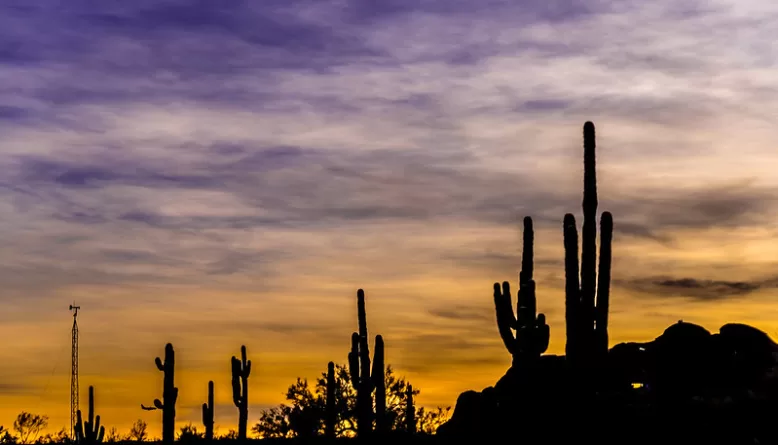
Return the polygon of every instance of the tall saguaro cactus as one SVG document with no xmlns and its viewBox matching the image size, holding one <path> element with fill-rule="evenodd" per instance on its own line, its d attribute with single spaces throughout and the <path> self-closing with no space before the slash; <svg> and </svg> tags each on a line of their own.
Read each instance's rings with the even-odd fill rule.
<svg viewBox="0 0 778 445">
<path fill-rule="evenodd" d="M 522 266 L 519 277 L 519 288 L 517 302 L 517 308 L 515 316 L 512 307 L 510 286 L 508 282 L 503 282 L 501 290 L 499 283 L 494 283 L 494 298 L 499 332 L 506 347 L 513 357 L 513 365 L 527 364 L 536 359 L 547 349 L 549 341 L 549 327 L 545 321 L 545 315 L 541 313 L 536 316 L 536 305 L 535 282 L 533 278 L 533 253 L 534 233 L 531 217 L 525 217 L 524 222 L 522 261 Z M 515 337 L 512 330 L 516 330 Z"/>
<path fill-rule="evenodd" d="M 367 328 L 364 291 L 360 288 L 357 294 L 358 320 L 359 332 L 352 333 L 352 340 L 351 351 L 348 356 L 349 362 L 349 371 L 352 383 L 357 393 L 357 435 L 362 438 L 369 436 L 372 431 L 373 411 L 373 400 L 372 393 L 376 386 L 376 382 L 381 382 L 382 390 L 384 396 L 383 405 L 379 400 L 379 417 L 385 419 L 385 400 L 384 373 L 383 340 L 380 335 L 376 337 L 376 354 L 375 361 L 380 362 L 380 366 L 374 366 L 371 374 L 371 362 L 368 344 L 368 333 Z M 380 412 L 383 406 L 384 413 Z"/>
<path fill-rule="evenodd" d="M 331 439 L 335 438 L 335 427 L 337 415 L 336 410 L 336 399 L 335 366 L 333 362 L 329 362 L 328 365 L 326 388 L 327 392 L 325 410 L 325 436 Z"/>
<path fill-rule="evenodd" d="M 601 239 L 600 246 L 599 274 L 597 270 L 596 233 L 596 215 L 598 203 L 597 192 L 595 150 L 595 128 L 593 123 L 586 122 L 583 129 L 584 135 L 584 194 L 582 203 L 584 218 L 582 229 L 580 276 L 579 283 L 578 244 L 578 235 L 575 218 L 572 214 L 565 214 L 564 221 L 565 269 L 566 287 L 566 320 L 567 334 L 566 355 L 574 367 L 590 369 L 608 352 L 608 318 L 611 269 L 613 221 L 610 212 L 603 212 L 600 222 Z"/>
<path fill-rule="evenodd" d="M 208 381 L 208 401 L 202 405 L 202 419 L 205 429 L 205 439 L 210 441 L 213 440 L 214 416 L 214 385 L 213 381 Z"/>
<path fill-rule="evenodd" d="M 140 406 L 145 410 L 152 410 L 157 409 L 163 411 L 163 421 L 162 442 L 168 444 L 172 444 L 175 436 L 175 420 L 176 414 L 175 407 L 178 395 L 178 389 L 174 384 L 175 360 L 175 353 L 172 344 L 168 343 L 165 348 L 165 357 L 164 362 L 158 357 L 154 360 L 158 369 L 164 373 L 163 388 L 163 400 L 155 399 L 153 407 Z"/>
<path fill-rule="evenodd" d="M 89 445 L 101 442 L 103 441 L 105 430 L 104 426 L 100 426 L 100 415 L 94 416 L 94 389 L 91 385 L 89 388 L 88 405 L 88 420 L 82 423 L 82 415 L 81 410 L 77 410 L 77 421 L 75 427 L 75 431 L 76 443 L 83 445 Z"/>
<path fill-rule="evenodd" d="M 240 360 L 233 356 L 231 360 L 232 366 L 232 379 L 233 401 L 239 412 L 239 423 L 238 438 L 244 441 L 247 437 L 248 405 L 248 380 L 251 370 L 251 361 L 247 359 L 246 346 L 241 346 L 241 358 Z"/>
</svg>

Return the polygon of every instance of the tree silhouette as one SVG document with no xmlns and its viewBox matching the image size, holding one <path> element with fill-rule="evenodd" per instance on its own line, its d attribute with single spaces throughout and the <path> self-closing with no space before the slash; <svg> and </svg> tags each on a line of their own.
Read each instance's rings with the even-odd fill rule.
<svg viewBox="0 0 778 445">
<path fill-rule="evenodd" d="M 181 427 L 178 437 L 178 441 L 184 443 L 196 441 L 204 438 L 204 433 L 198 431 L 196 427 L 191 423 Z"/>
<path fill-rule="evenodd" d="M 450 418 L 451 412 L 451 406 L 446 407 L 437 407 L 433 410 L 428 410 L 423 407 L 419 408 L 415 415 L 416 430 L 421 433 L 429 435 L 435 434 L 438 428 L 446 422 Z"/>
<path fill-rule="evenodd" d="M 287 389 L 286 400 L 290 403 L 281 405 L 263 411 L 259 421 L 251 430 L 262 438 L 281 438 L 306 437 L 325 434 L 325 428 L 327 389 L 327 372 L 323 372 L 312 389 L 307 379 L 300 378 Z M 334 370 L 335 392 L 335 436 L 340 437 L 355 437 L 357 432 L 357 392 L 352 384 L 349 369 L 346 365 L 336 365 Z M 386 391 L 386 420 L 390 430 L 405 431 L 406 402 L 407 392 L 411 385 L 403 378 L 396 377 L 391 366 L 387 365 L 384 372 Z M 427 411 L 422 408 L 417 410 L 416 417 L 419 431 L 429 433 L 433 431 L 446 420 L 451 407 Z M 421 392 L 417 389 L 412 389 L 411 394 L 415 396 Z"/>
<path fill-rule="evenodd" d="M 0 425 L 0 443 L 9 444 L 15 443 L 17 442 L 17 438 L 11 434 L 8 430 L 3 427 L 5 426 Z"/>
<path fill-rule="evenodd" d="M 117 428 L 115 427 L 111 427 L 105 437 L 105 442 L 109 443 L 113 443 L 122 441 L 123 439 L 118 432 Z"/>
<path fill-rule="evenodd" d="M 226 440 L 236 440 L 238 437 L 238 431 L 233 429 L 231 429 L 222 435 L 220 435 L 215 439 Z"/>
<path fill-rule="evenodd" d="M 62 428 L 55 433 L 49 433 L 43 436 L 38 437 L 35 443 L 38 444 L 68 444 L 73 443 L 68 433 L 65 429 L 66 428 Z"/>
<path fill-rule="evenodd" d="M 38 415 L 23 411 L 17 417 L 13 425 L 13 429 L 17 432 L 20 443 L 27 444 L 35 441 L 39 435 L 48 425 L 48 416 L 44 415 Z"/>
<path fill-rule="evenodd" d="M 147 428 L 147 423 L 139 418 L 133 425 L 130 430 L 129 435 L 129 439 L 136 441 L 141 442 L 145 441 L 148 437 Z"/>
</svg>

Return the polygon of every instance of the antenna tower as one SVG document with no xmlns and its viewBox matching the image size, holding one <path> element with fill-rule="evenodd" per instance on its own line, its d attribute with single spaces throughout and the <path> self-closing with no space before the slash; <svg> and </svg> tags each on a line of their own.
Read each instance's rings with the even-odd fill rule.
<svg viewBox="0 0 778 445">
<path fill-rule="evenodd" d="M 79 385 L 78 366 L 79 362 L 78 353 L 78 345 L 79 331 L 77 321 L 78 312 L 81 306 L 76 306 L 75 303 L 68 308 L 73 314 L 72 339 L 72 351 L 71 356 L 72 360 L 71 373 L 70 409 L 70 436 L 75 439 L 74 432 L 75 424 L 77 417 L 77 412 L 79 409 Z"/>
</svg>

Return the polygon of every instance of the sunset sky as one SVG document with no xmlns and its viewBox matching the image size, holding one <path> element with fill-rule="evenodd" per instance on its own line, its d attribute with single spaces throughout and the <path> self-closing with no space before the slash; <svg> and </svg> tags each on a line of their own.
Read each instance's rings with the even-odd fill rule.
<svg viewBox="0 0 778 445">
<path fill-rule="evenodd" d="M 491 284 L 509 279 L 515 289 L 520 261 L 522 216 L 535 218 L 538 304 L 551 326 L 550 354 L 564 352 L 564 286 L 562 218 L 569 211 L 581 219 L 583 122 L 591 119 L 597 127 L 600 211 L 611 210 L 615 223 L 610 342 L 652 340 L 677 319 L 699 323 L 715 333 L 724 322 L 747 322 L 778 338 L 778 45 L 778 3 L 769 0 L 687 1 L 306 0 L 93 2 L 8 0 L 0 6 L 0 374 L 0 424 L 9 427 L 20 410 L 49 415 L 52 431 L 69 425 L 70 303 L 80 304 L 82 399 L 93 384 L 104 423 L 125 433 L 137 418 L 147 421 L 152 435 L 159 435 L 162 414 L 139 409 L 161 395 L 162 376 L 153 363 L 169 341 L 177 350 L 178 422 L 198 425 L 209 379 L 216 384 L 216 423 L 223 433 L 238 422 L 230 394 L 230 358 L 245 344 L 255 365 L 250 381 L 250 424 L 257 422 L 261 409 L 283 402 L 285 388 L 298 377 L 316 378 L 331 360 L 345 364 L 356 319 L 356 290 L 366 289 L 369 332 L 385 336 L 388 363 L 420 389 L 420 406 L 454 405 L 458 393 L 495 384 L 512 362 L 497 333 Z"/>
</svg>

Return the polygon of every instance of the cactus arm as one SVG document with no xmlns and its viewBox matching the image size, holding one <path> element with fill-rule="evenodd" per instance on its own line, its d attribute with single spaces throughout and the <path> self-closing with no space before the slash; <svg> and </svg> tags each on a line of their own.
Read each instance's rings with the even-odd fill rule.
<svg viewBox="0 0 778 445">
<path fill-rule="evenodd" d="M 371 376 L 372 383 L 375 389 L 376 429 L 381 432 L 385 432 L 389 430 L 386 419 L 386 389 L 384 368 L 385 370 L 384 343 L 382 335 L 377 335 L 375 339 L 375 348 L 373 366 Z"/>
<path fill-rule="evenodd" d="M 164 372 L 165 370 L 164 366 L 160 358 L 158 357 L 155 358 L 155 363 L 159 371 L 160 371 Z"/>
<path fill-rule="evenodd" d="M 82 425 L 82 414 L 80 410 L 77 410 L 77 419 L 75 427 L 74 425 L 74 430 L 77 442 L 81 442 L 83 440 L 84 434 L 83 428 Z"/>
<path fill-rule="evenodd" d="M 609 296 L 611 276 L 612 250 L 613 220 L 610 212 L 604 212 L 601 217 L 600 224 L 601 239 L 598 278 L 596 308 L 597 312 L 596 327 L 598 346 L 601 352 L 608 349 L 608 326 Z"/>
<path fill-rule="evenodd" d="M 508 282 L 504 282 L 503 285 L 504 290 L 501 290 L 499 282 L 494 284 L 494 299 L 498 328 L 501 337 L 506 348 L 512 355 L 517 353 L 516 346 L 516 340 L 511 330 L 511 326 L 515 325 L 515 319 L 512 308 L 511 299 L 510 286 Z"/>
<path fill-rule="evenodd" d="M 580 289 L 578 275 L 579 268 L 578 261 L 578 236 L 575 218 L 572 214 L 566 214 L 563 222 L 564 236 L 565 260 L 565 279 L 566 283 L 565 290 L 566 334 L 567 338 L 566 345 L 566 353 L 567 357 L 573 359 L 577 353 L 578 337 L 579 331 Z"/>
<path fill-rule="evenodd" d="M 377 335 L 375 340 L 375 344 L 374 359 L 372 365 L 371 379 L 375 387 L 376 387 L 384 382 L 383 376 L 384 362 L 384 343 L 381 335 Z"/>
<path fill-rule="evenodd" d="M 546 322 L 545 315 L 542 313 L 538 315 L 536 328 L 537 332 L 536 335 L 537 341 L 536 345 L 538 349 L 537 352 L 539 354 L 545 353 L 549 345 L 550 337 L 550 329 Z"/>
<path fill-rule="evenodd" d="M 98 414 L 95 418 L 95 422 L 92 426 L 91 424 L 92 430 L 93 438 L 98 441 L 99 433 L 101 429 L 105 430 L 103 429 L 105 428 L 100 425 L 100 417 Z"/>
<path fill-rule="evenodd" d="M 156 399 L 153 401 L 155 409 L 160 409 L 160 410 L 164 409 L 164 404 L 158 399 Z"/>
<path fill-rule="evenodd" d="M 96 439 L 98 435 L 101 426 L 100 423 L 100 416 L 99 415 L 95 416 L 95 423 L 90 425 L 91 433 L 90 433 L 94 439 Z"/>
<path fill-rule="evenodd" d="M 98 442 L 103 442 L 105 434 L 105 428 L 104 426 L 100 426 L 98 434 L 96 440 Z"/>
<path fill-rule="evenodd" d="M 233 356 L 231 360 L 232 368 L 232 386 L 233 402 L 236 407 L 240 407 L 241 390 L 240 385 L 240 362 L 237 358 Z"/>
<path fill-rule="evenodd" d="M 359 382 L 359 333 L 353 332 L 351 340 L 351 351 L 348 355 L 349 369 L 352 385 L 356 388 Z"/>
<path fill-rule="evenodd" d="M 91 433 L 97 430 L 95 427 L 94 408 L 94 388 L 90 385 L 88 392 L 88 424 L 86 428 L 87 432 Z"/>
</svg>

